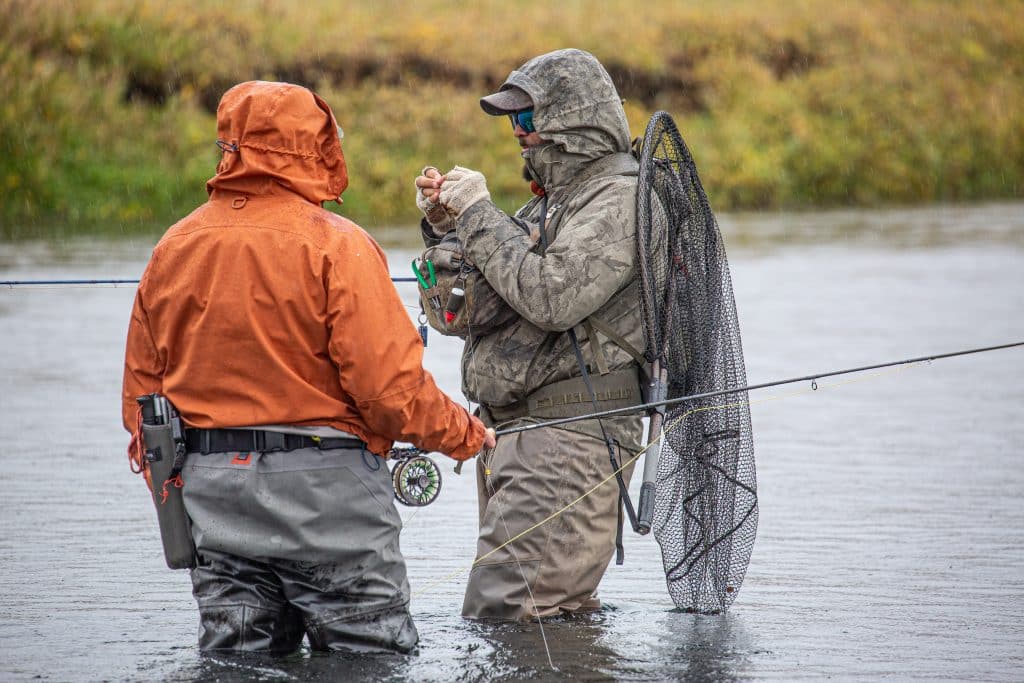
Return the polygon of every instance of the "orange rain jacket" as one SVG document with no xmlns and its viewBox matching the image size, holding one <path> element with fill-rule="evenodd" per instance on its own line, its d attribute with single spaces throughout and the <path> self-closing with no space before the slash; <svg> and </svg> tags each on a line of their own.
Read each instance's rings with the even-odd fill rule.
<svg viewBox="0 0 1024 683">
<path fill-rule="evenodd" d="M 422 342 L 390 280 L 384 253 L 371 237 L 355 224 L 321 207 L 324 201 L 337 200 L 349 183 L 336 120 L 327 103 L 307 89 L 286 83 L 247 82 L 230 89 L 218 108 L 218 143 L 224 151 L 215 176 L 208 181 L 209 200 L 168 230 L 156 246 L 138 287 L 128 331 L 122 396 L 124 426 L 136 437 L 138 418 L 136 397 L 156 391 L 168 397 L 190 427 L 219 428 L 265 425 L 327 425 L 361 437 L 375 454 L 385 455 L 396 439 L 461 459 L 471 457 L 482 446 L 484 426 L 442 393 L 422 366 Z"/>
</svg>

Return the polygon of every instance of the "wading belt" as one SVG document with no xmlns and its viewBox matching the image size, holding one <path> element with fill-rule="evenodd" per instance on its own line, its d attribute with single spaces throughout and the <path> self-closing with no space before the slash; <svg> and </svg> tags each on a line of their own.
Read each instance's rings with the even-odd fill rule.
<svg viewBox="0 0 1024 683">
<path fill-rule="evenodd" d="M 185 429 L 185 443 L 187 452 L 197 452 L 203 454 L 226 452 L 258 452 L 289 451 L 304 448 L 317 448 L 324 450 L 347 448 L 352 449 L 364 449 L 367 444 L 356 437 L 317 437 L 262 430 L 232 429 Z"/>
<path fill-rule="evenodd" d="M 530 394 L 525 400 L 501 407 L 481 406 L 481 418 L 491 426 L 510 420 L 525 417 L 548 419 L 582 416 L 595 411 L 590 393 L 583 378 L 575 377 L 549 384 Z M 641 386 L 635 368 L 590 377 L 599 410 L 609 410 L 629 407 L 642 403 Z"/>
</svg>

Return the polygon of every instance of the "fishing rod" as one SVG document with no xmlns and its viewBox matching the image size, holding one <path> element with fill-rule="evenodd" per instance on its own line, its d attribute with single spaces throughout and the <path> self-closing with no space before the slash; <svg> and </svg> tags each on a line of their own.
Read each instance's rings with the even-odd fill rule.
<svg viewBox="0 0 1024 683">
<path fill-rule="evenodd" d="M 6 280 L 0 281 L 0 286 L 11 288 L 26 286 L 70 286 L 93 285 L 121 285 L 138 284 L 140 279 L 65 279 L 63 280 Z M 412 277 L 391 277 L 392 282 L 414 282 L 417 280 Z"/>
<path fill-rule="evenodd" d="M 957 351 L 845 369 L 824 372 L 787 379 L 773 381 L 741 387 L 707 392 L 646 403 L 624 408 L 612 409 L 579 416 L 556 419 L 509 428 L 496 430 L 496 436 L 512 434 L 585 420 L 630 414 L 659 407 L 672 406 L 687 402 L 730 394 L 736 394 L 771 387 L 807 381 L 811 381 L 813 389 L 817 390 L 817 380 L 824 378 L 861 372 L 870 370 L 973 354 L 1024 346 L 1024 340 L 993 346 Z"/>
</svg>

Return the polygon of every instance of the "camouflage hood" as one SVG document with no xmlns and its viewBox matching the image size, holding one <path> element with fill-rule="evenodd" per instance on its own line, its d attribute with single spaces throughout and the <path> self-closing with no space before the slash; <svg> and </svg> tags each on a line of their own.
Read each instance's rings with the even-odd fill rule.
<svg viewBox="0 0 1024 683">
<path fill-rule="evenodd" d="M 610 154 L 630 151 L 630 142 L 628 125 L 619 95 L 608 73 L 593 55 L 579 49 L 563 49 L 533 58 L 509 75 L 502 87 L 516 86 L 529 94 L 534 103 L 533 123 L 538 133 L 552 143 L 524 150 L 523 157 L 542 185 L 550 190 L 569 184 L 588 163 Z"/>
</svg>

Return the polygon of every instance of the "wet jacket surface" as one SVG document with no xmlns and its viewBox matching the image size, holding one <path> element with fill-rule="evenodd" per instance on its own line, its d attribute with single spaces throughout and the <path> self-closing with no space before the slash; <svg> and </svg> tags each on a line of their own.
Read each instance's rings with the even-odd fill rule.
<svg viewBox="0 0 1024 683">
<path fill-rule="evenodd" d="M 471 399 L 489 406 L 504 406 L 519 401 L 542 386 L 581 374 L 567 331 L 575 327 L 590 372 L 597 372 L 584 320 L 595 315 L 638 350 L 644 348 L 636 286 L 635 253 L 637 162 L 631 154 L 628 126 L 619 97 L 609 76 L 593 56 L 578 50 L 562 50 L 535 58 L 511 74 L 505 83 L 525 90 L 534 101 L 533 121 L 539 135 L 550 143 L 524 150 L 523 158 L 547 194 L 546 252 L 514 221 L 489 201 L 476 202 L 457 219 L 457 232 L 468 259 L 477 265 L 495 291 L 520 315 L 500 331 L 468 340 L 463 359 L 463 390 Z M 598 331 L 602 350 L 612 371 L 637 366 L 631 355 Z M 515 215 L 534 227 L 540 223 L 542 201 L 535 197 Z M 606 421 L 628 431 L 634 444 L 639 437 L 639 419 L 617 418 Z"/>
<path fill-rule="evenodd" d="M 422 365 L 422 343 L 391 281 L 383 251 L 365 231 L 320 205 L 338 198 L 347 185 L 347 174 L 334 116 L 324 101 L 304 88 L 278 83 L 249 82 L 235 87 L 225 95 L 218 113 L 218 139 L 225 150 L 216 175 L 208 182 L 209 200 L 167 231 L 156 247 L 139 285 L 129 325 L 122 399 L 124 426 L 135 434 L 138 396 L 156 391 L 169 397 L 190 427 L 215 428 L 263 425 L 329 426 L 361 437 L 373 452 L 384 456 L 395 439 L 462 458 L 480 450 L 483 428 L 440 391 Z"/>
</svg>

